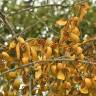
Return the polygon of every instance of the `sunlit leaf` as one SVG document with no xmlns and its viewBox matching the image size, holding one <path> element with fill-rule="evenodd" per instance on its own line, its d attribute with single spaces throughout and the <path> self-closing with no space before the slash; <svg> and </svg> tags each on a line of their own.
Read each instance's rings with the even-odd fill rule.
<svg viewBox="0 0 96 96">
<path fill-rule="evenodd" d="M 61 26 L 66 25 L 67 21 L 62 18 L 63 19 L 61 19 L 57 21 L 56 20 L 56 24 Z"/>
<path fill-rule="evenodd" d="M 80 92 L 84 94 L 88 94 L 89 92 L 87 87 L 83 87 L 85 88 L 80 88 Z"/>
<path fill-rule="evenodd" d="M 65 80 L 65 76 L 63 72 L 61 71 L 60 70 L 57 74 L 57 79 L 64 80 Z"/>
<path fill-rule="evenodd" d="M 39 79 L 42 74 L 42 70 L 38 70 L 40 71 L 36 71 L 35 74 L 35 79 Z"/>
</svg>

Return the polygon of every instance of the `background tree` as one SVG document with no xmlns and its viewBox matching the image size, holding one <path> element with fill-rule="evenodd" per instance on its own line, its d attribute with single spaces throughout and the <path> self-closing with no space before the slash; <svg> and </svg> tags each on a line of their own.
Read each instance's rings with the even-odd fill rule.
<svg viewBox="0 0 96 96">
<path fill-rule="evenodd" d="M 41 1 L 35 0 L 2 0 L 1 3 L 1 10 L 5 15 L 8 20 L 11 24 L 15 32 L 18 33 L 23 32 L 21 33 L 25 34 L 25 37 L 49 37 L 54 35 L 58 35 L 58 28 L 54 25 L 57 19 L 62 18 L 66 19 L 73 15 L 73 12 L 76 11 L 77 11 L 76 16 L 78 13 L 77 8 L 77 9 L 72 6 L 77 5 L 77 6 L 74 7 L 79 7 L 78 6 L 78 4 L 83 4 L 81 3 L 85 1 L 79 0 L 60 0 L 59 1 L 53 0 L 39 0 Z M 84 34 L 86 34 L 90 35 L 95 34 L 96 25 L 95 22 L 96 22 L 95 19 L 95 1 L 91 0 L 89 2 L 92 6 L 90 10 L 86 16 L 83 22 L 81 23 L 80 28 L 83 33 L 82 35 L 84 38 Z M 1 36 L 5 37 L 6 35 L 7 37 L 10 32 L 6 27 L 3 23 L 1 19 L 1 23 L 0 32 Z M 88 31 L 85 31 L 86 30 Z"/>
</svg>

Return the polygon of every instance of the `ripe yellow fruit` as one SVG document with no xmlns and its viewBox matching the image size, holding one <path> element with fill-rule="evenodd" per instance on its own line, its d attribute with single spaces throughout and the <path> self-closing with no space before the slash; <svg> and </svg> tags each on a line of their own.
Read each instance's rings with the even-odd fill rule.
<svg viewBox="0 0 96 96">
<path fill-rule="evenodd" d="M 13 83 L 13 88 L 18 90 L 20 86 L 20 80 L 19 79 L 15 79 Z"/>
<path fill-rule="evenodd" d="M 17 59 L 20 59 L 20 43 L 17 43 L 16 47 L 16 51 Z"/>
<path fill-rule="evenodd" d="M 56 25 L 58 25 L 62 26 L 66 25 L 67 21 L 65 20 L 64 19 L 64 18 L 59 19 L 61 20 L 56 21 Z"/>
<path fill-rule="evenodd" d="M 57 68 L 56 65 L 52 65 L 51 68 L 52 73 L 53 73 L 55 76 L 57 72 Z"/>
<path fill-rule="evenodd" d="M 91 88 L 92 86 L 92 80 L 90 78 L 86 78 L 84 79 L 85 85 L 87 88 Z"/>
<path fill-rule="evenodd" d="M 72 48 L 75 49 L 79 46 L 79 43 L 77 43 L 73 45 Z"/>
<path fill-rule="evenodd" d="M 57 54 L 55 55 L 59 55 L 59 48 L 55 48 L 57 49 L 54 49 L 54 52 Z"/>
<path fill-rule="evenodd" d="M 47 47 L 46 58 L 50 58 L 52 54 L 52 49 L 49 45 L 49 47 Z"/>
<path fill-rule="evenodd" d="M 5 61 L 6 60 L 8 62 L 7 65 L 8 67 L 11 63 L 12 65 L 13 60 L 13 57 L 10 57 L 8 53 L 6 52 L 2 52 L 2 55 Z"/>
<path fill-rule="evenodd" d="M 28 57 L 23 57 L 22 60 L 23 65 L 24 64 L 28 64 L 29 60 L 28 61 Z"/>
<path fill-rule="evenodd" d="M 83 51 L 81 47 L 77 47 L 76 49 L 76 53 L 79 54 L 81 54 Z"/>
<path fill-rule="evenodd" d="M 80 88 L 80 92 L 84 94 L 88 94 L 89 92 L 87 87 L 85 86 L 84 88 Z"/>
<path fill-rule="evenodd" d="M 38 56 L 37 53 L 36 49 L 33 45 L 31 48 L 31 53 L 33 61 L 34 60 L 36 60 Z"/>
<path fill-rule="evenodd" d="M 35 79 L 39 79 L 42 74 L 42 70 L 39 70 L 35 72 Z"/>
<path fill-rule="evenodd" d="M 24 70 L 25 74 L 29 74 L 29 68 L 25 67 Z"/>
<path fill-rule="evenodd" d="M 75 35 L 80 36 L 80 32 L 78 28 L 76 26 L 74 29 L 73 27 L 72 33 L 77 34 Z"/>
<path fill-rule="evenodd" d="M 61 71 L 59 71 L 57 75 L 57 79 L 64 80 L 65 80 L 65 76 L 63 72 Z"/>
<path fill-rule="evenodd" d="M 77 34 L 71 33 L 69 35 L 72 41 L 77 42 L 79 42 L 80 41 L 79 36 L 75 35 Z"/>
<path fill-rule="evenodd" d="M 84 71 L 85 70 L 85 66 L 84 65 L 80 65 L 82 66 L 78 66 L 80 67 L 78 68 L 80 71 Z"/>
<path fill-rule="evenodd" d="M 9 49 L 15 48 L 16 46 L 16 45 L 15 41 L 11 41 L 13 42 L 10 42 Z"/>
<path fill-rule="evenodd" d="M 72 18 L 74 22 L 78 22 L 79 18 L 75 16 L 75 17 Z"/>
<path fill-rule="evenodd" d="M 2 52 L 2 56 L 3 55 L 5 59 L 9 59 L 10 57 L 8 53 L 6 52 Z"/>
<path fill-rule="evenodd" d="M 18 40 L 21 44 L 26 42 L 25 41 L 21 36 L 20 36 L 19 35 Z"/>
<path fill-rule="evenodd" d="M 60 70 L 62 70 L 64 66 L 63 65 L 62 63 L 58 63 L 57 65 L 57 69 Z"/>
<path fill-rule="evenodd" d="M 34 65 L 35 72 L 36 71 L 41 70 L 41 65 L 37 63 Z"/>
<path fill-rule="evenodd" d="M 30 59 L 30 55 L 31 55 L 30 51 L 30 47 L 28 43 L 26 43 L 26 52 L 25 52 L 27 57 Z"/>
<path fill-rule="evenodd" d="M 17 77 L 17 73 L 15 72 L 9 72 L 8 77 L 12 79 L 15 79 Z"/>
<path fill-rule="evenodd" d="M 80 54 L 79 56 L 80 60 L 83 60 L 84 58 L 84 54 Z"/>
</svg>

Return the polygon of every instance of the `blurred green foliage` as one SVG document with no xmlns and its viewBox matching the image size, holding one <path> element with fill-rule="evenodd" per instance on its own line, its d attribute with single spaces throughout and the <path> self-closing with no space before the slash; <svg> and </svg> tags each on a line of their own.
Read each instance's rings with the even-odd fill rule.
<svg viewBox="0 0 96 96">
<path fill-rule="evenodd" d="M 55 36 L 59 34 L 59 27 L 58 29 L 55 25 L 56 20 L 57 20 L 64 17 L 65 19 L 69 18 L 69 17 L 74 15 L 73 13 L 74 11 L 73 4 L 77 4 L 83 1 L 84 0 L 0 0 L 0 8 L 1 10 L 5 15 L 11 25 L 13 26 L 16 33 L 20 33 L 20 32 L 24 33 L 24 36 L 27 37 L 44 37 L 49 37 L 54 35 Z M 96 3 L 92 4 L 93 0 L 87 0 L 90 4 L 91 8 L 90 10 L 86 16 L 84 20 L 80 25 L 80 29 L 82 33 L 82 36 L 80 37 L 84 37 L 85 34 L 92 35 L 96 34 Z M 9 31 L 6 27 L 6 24 L 5 26 L 0 18 L 0 36 L 4 39 L 6 39 L 2 37 L 9 36 L 7 35 L 11 33 Z M 0 40 L 1 42 L 2 40 L 2 39 Z M 51 5 L 53 6 L 48 6 Z"/>
</svg>

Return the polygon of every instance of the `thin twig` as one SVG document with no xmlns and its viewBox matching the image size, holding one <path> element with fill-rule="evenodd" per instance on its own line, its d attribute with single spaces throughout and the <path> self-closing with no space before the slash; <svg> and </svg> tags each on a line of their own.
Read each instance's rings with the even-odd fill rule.
<svg viewBox="0 0 96 96">
<path fill-rule="evenodd" d="M 95 41 L 96 41 L 96 36 L 92 37 L 85 41 L 80 44 L 81 45 L 83 45 L 90 42 Z"/>
<path fill-rule="evenodd" d="M 13 11 L 7 15 L 13 15 L 19 13 L 21 13 L 27 11 L 33 11 L 31 9 L 39 8 L 46 7 L 61 7 L 59 6 L 66 8 L 70 7 L 69 6 L 60 4 L 49 4 L 45 5 L 35 6 L 30 6 L 26 8 L 19 10 L 21 9 Z M 26 7 L 26 6 L 25 5 L 25 7 Z"/>
<path fill-rule="evenodd" d="M 23 31 L 18 34 L 19 35 L 26 35 L 26 34 L 30 28 L 32 28 L 37 25 L 40 21 L 35 22 L 37 23 L 31 24 L 24 29 Z"/>
<path fill-rule="evenodd" d="M 31 62 L 28 64 L 23 65 L 16 68 L 10 69 L 4 72 L 2 72 L 0 76 L 1 76 L 12 71 L 13 71 L 27 67 L 31 66 L 31 68 L 33 64 L 40 63 L 45 63 L 50 62 L 63 61 L 75 61 L 75 59 L 66 58 L 62 58 L 58 57 L 58 58 L 49 59 L 45 60 L 40 60 Z M 87 60 L 83 61 L 85 60 L 81 61 L 83 60 L 78 60 L 78 62 L 81 62 L 87 64 L 91 64 L 96 65 L 96 62 L 86 61 Z"/>
<path fill-rule="evenodd" d="M 12 71 L 13 71 L 27 67 L 32 66 L 34 64 L 39 63 L 43 63 L 56 61 L 71 61 L 75 59 L 71 59 L 63 58 L 64 59 L 60 58 L 61 59 L 57 58 L 56 59 L 52 59 L 44 60 L 40 60 L 31 62 L 28 64 L 22 65 L 16 68 L 10 69 L 4 72 L 2 72 L 0 76 L 1 76 Z"/>
<path fill-rule="evenodd" d="M 34 15 L 37 19 L 38 20 L 43 24 L 50 30 L 51 30 L 56 33 L 58 33 L 55 29 L 48 27 L 46 23 L 38 17 L 39 16 Z"/>
<path fill-rule="evenodd" d="M 10 33 L 14 36 L 16 36 L 13 26 L 11 26 L 11 25 L 7 19 L 5 15 L 6 14 L 3 14 L 0 10 L 0 16 L 3 21 L 5 25 L 8 29 Z"/>
<path fill-rule="evenodd" d="M 48 27 L 46 23 L 42 20 L 35 14 L 33 14 L 34 16 L 34 18 L 35 16 L 38 21 L 36 24 L 40 23 L 39 22 L 46 26 L 48 29 L 48 31 L 52 30 L 53 32 L 58 33 L 55 29 Z M 29 29 L 28 28 L 33 27 L 35 24 L 31 26 L 30 26 L 23 31 L 24 32 L 20 32 L 21 36 L 23 34 L 27 34 L 26 33 L 25 31 Z"/>
<path fill-rule="evenodd" d="M 19 8 L 19 10 L 15 10 L 10 13 L 7 14 L 9 15 L 13 15 L 19 13 L 21 13 L 27 11 L 33 11 L 30 9 L 33 9 L 45 7 L 59 7 L 66 8 L 75 6 L 81 4 L 85 2 L 87 2 L 87 0 L 82 0 L 84 1 L 76 2 L 75 4 L 69 5 L 57 4 L 47 4 L 38 6 L 34 5 L 36 6 L 31 5 L 33 6 L 29 6 L 26 8 L 24 8 L 20 10 Z M 21 7 L 25 7 L 27 6 L 23 6 Z"/>
</svg>

